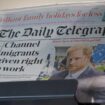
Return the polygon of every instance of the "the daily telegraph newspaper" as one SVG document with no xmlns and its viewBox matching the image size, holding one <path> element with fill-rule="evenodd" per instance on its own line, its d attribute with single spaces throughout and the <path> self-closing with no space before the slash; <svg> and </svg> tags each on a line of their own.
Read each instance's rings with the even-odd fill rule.
<svg viewBox="0 0 105 105">
<path fill-rule="evenodd" d="M 73 79 L 77 79 L 79 84 L 78 85 L 76 96 L 79 102 L 95 102 L 99 103 L 101 102 L 105 102 L 105 76 L 104 78 L 105 70 L 105 7 L 104 3 L 86 3 L 82 4 L 69 4 L 50 6 L 39 7 L 14 10 L 2 11 L 0 13 L 0 82 L 17 81 L 33 81 L 42 80 Z"/>
</svg>

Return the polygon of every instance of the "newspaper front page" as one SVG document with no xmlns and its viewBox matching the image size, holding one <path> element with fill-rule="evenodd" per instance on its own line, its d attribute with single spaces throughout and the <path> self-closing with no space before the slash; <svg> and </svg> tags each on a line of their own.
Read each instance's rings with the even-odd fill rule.
<svg viewBox="0 0 105 105">
<path fill-rule="evenodd" d="M 0 12 L 0 82 L 17 81 L 33 81 L 40 80 L 73 79 L 77 79 L 79 83 L 78 87 L 77 98 L 81 102 L 105 102 L 105 76 L 104 78 L 105 70 L 105 7 L 104 3 L 95 3 L 87 4 L 89 3 L 83 4 L 69 4 L 49 6 L 22 9 L 3 11 Z M 81 91 L 86 95 L 82 97 Z"/>
</svg>

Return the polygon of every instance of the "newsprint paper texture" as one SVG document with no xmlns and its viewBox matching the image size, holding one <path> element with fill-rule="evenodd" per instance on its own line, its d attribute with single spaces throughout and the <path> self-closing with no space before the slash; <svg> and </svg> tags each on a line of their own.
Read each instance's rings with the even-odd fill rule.
<svg viewBox="0 0 105 105">
<path fill-rule="evenodd" d="M 19 81 L 30 81 L 47 80 L 68 79 L 78 79 L 78 87 L 77 91 L 76 96 L 79 102 L 92 102 L 101 103 L 105 102 L 105 44 L 105 3 L 87 3 L 85 4 L 69 4 L 49 6 L 22 9 L 3 11 L 0 12 L 0 82 Z"/>
</svg>

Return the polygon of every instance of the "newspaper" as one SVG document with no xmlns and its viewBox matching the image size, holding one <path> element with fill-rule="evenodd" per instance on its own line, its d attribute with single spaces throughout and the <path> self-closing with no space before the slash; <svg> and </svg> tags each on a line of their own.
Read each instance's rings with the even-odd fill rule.
<svg viewBox="0 0 105 105">
<path fill-rule="evenodd" d="M 105 69 L 105 7 L 104 3 L 94 3 L 88 4 L 69 4 L 41 7 L 22 9 L 3 11 L 0 12 L 0 82 L 15 81 L 31 81 L 40 80 L 63 79 L 78 79 L 80 84 L 81 79 L 91 78 L 95 78 L 104 75 Z M 104 77 L 103 80 L 104 82 Z"/>
</svg>

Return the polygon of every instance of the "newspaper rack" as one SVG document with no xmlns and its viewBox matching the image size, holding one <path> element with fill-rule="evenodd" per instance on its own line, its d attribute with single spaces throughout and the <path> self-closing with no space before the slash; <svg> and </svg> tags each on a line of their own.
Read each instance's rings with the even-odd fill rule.
<svg viewBox="0 0 105 105">
<path fill-rule="evenodd" d="M 74 105 L 76 104 L 75 95 L 76 90 L 77 86 L 77 81 L 75 80 L 52 80 L 48 81 L 33 81 L 17 82 L 4 82 L 0 83 L 0 104 L 11 105 L 22 105 L 20 104 L 25 105 L 55 105 L 53 104 L 62 105 L 70 105 L 70 104 Z"/>
</svg>

